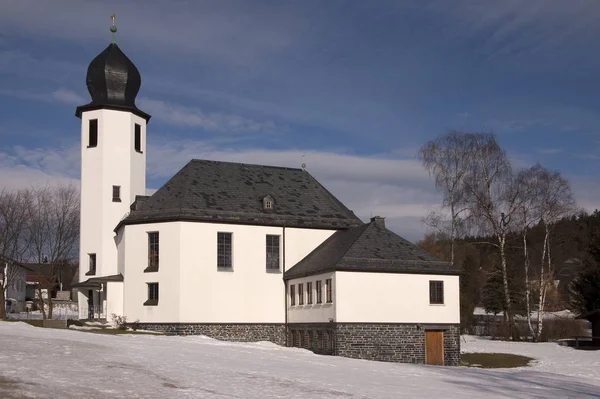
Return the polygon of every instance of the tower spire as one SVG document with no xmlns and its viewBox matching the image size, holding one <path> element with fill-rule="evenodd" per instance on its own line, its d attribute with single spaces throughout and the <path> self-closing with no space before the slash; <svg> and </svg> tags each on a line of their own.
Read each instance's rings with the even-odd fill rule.
<svg viewBox="0 0 600 399">
<path fill-rule="evenodd" d="M 111 16 L 112 24 L 110 28 L 110 30 L 112 33 L 112 43 L 116 43 L 115 33 L 117 32 L 117 28 L 115 24 L 116 15 L 114 12 Z"/>
</svg>

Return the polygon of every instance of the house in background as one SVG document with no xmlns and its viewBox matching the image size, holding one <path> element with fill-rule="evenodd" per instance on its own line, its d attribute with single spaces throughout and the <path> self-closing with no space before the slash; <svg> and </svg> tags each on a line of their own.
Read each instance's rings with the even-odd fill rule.
<svg viewBox="0 0 600 399">
<path fill-rule="evenodd" d="M 0 280 L 2 284 L 6 289 L 5 296 L 7 311 L 10 312 L 21 312 L 24 308 L 24 303 L 26 299 L 26 275 L 29 270 L 26 265 L 0 256 L 0 276 L 2 277 Z"/>
<path fill-rule="evenodd" d="M 81 121 L 81 191 L 80 282 L 74 285 L 79 291 L 79 315 L 81 319 L 122 315 L 146 329 L 181 334 L 201 334 L 224 340 L 243 341 L 267 340 L 281 345 L 300 346 L 321 353 L 376 360 L 455 365 L 459 360 L 459 273 L 447 263 L 439 261 L 387 229 L 382 218 L 374 218 L 366 224 L 304 169 L 202 160 L 191 160 L 152 196 L 145 196 L 147 141 L 146 126 L 150 116 L 134 105 L 142 81 L 138 69 L 113 42 L 89 64 L 87 82 L 92 101 L 75 110 Z"/>
</svg>

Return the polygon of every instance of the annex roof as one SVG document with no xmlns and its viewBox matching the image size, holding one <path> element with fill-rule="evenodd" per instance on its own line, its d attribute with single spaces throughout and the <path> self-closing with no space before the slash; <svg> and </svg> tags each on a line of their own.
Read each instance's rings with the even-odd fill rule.
<svg viewBox="0 0 600 399">
<path fill-rule="evenodd" d="M 392 273 L 428 274 L 459 275 L 459 271 L 448 262 L 440 261 L 422 249 L 389 230 L 385 226 L 383 218 L 375 217 L 367 224 L 342 231 L 336 232 L 312 252 L 285 273 L 285 280 L 334 271 L 379 272 Z"/>
</svg>

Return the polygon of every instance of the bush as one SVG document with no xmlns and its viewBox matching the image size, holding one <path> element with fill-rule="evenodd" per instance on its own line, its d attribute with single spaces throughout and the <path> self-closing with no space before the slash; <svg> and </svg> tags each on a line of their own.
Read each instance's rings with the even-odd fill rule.
<svg viewBox="0 0 600 399">
<path fill-rule="evenodd" d="M 129 327 L 134 331 L 136 331 L 138 330 L 140 326 L 139 327 L 140 322 L 139 319 L 131 323 L 129 323 Z"/>
<path fill-rule="evenodd" d="M 112 314 L 112 321 L 115 327 L 120 330 L 127 330 L 127 320 L 126 316 L 122 316 L 114 314 Z"/>
</svg>

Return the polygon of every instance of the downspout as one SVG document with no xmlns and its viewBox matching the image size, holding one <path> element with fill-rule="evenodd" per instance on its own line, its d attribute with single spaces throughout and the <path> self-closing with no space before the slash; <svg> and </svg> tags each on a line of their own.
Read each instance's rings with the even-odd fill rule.
<svg viewBox="0 0 600 399">
<path fill-rule="evenodd" d="M 288 285 L 285 279 L 286 265 L 286 253 L 285 249 L 286 247 L 285 228 L 284 224 L 282 234 L 283 242 L 282 255 L 283 259 L 282 264 L 282 276 L 284 284 L 284 316 L 285 314 L 284 322 L 285 342 L 285 346 L 288 346 L 288 310 L 287 312 L 288 306 Z"/>
</svg>

